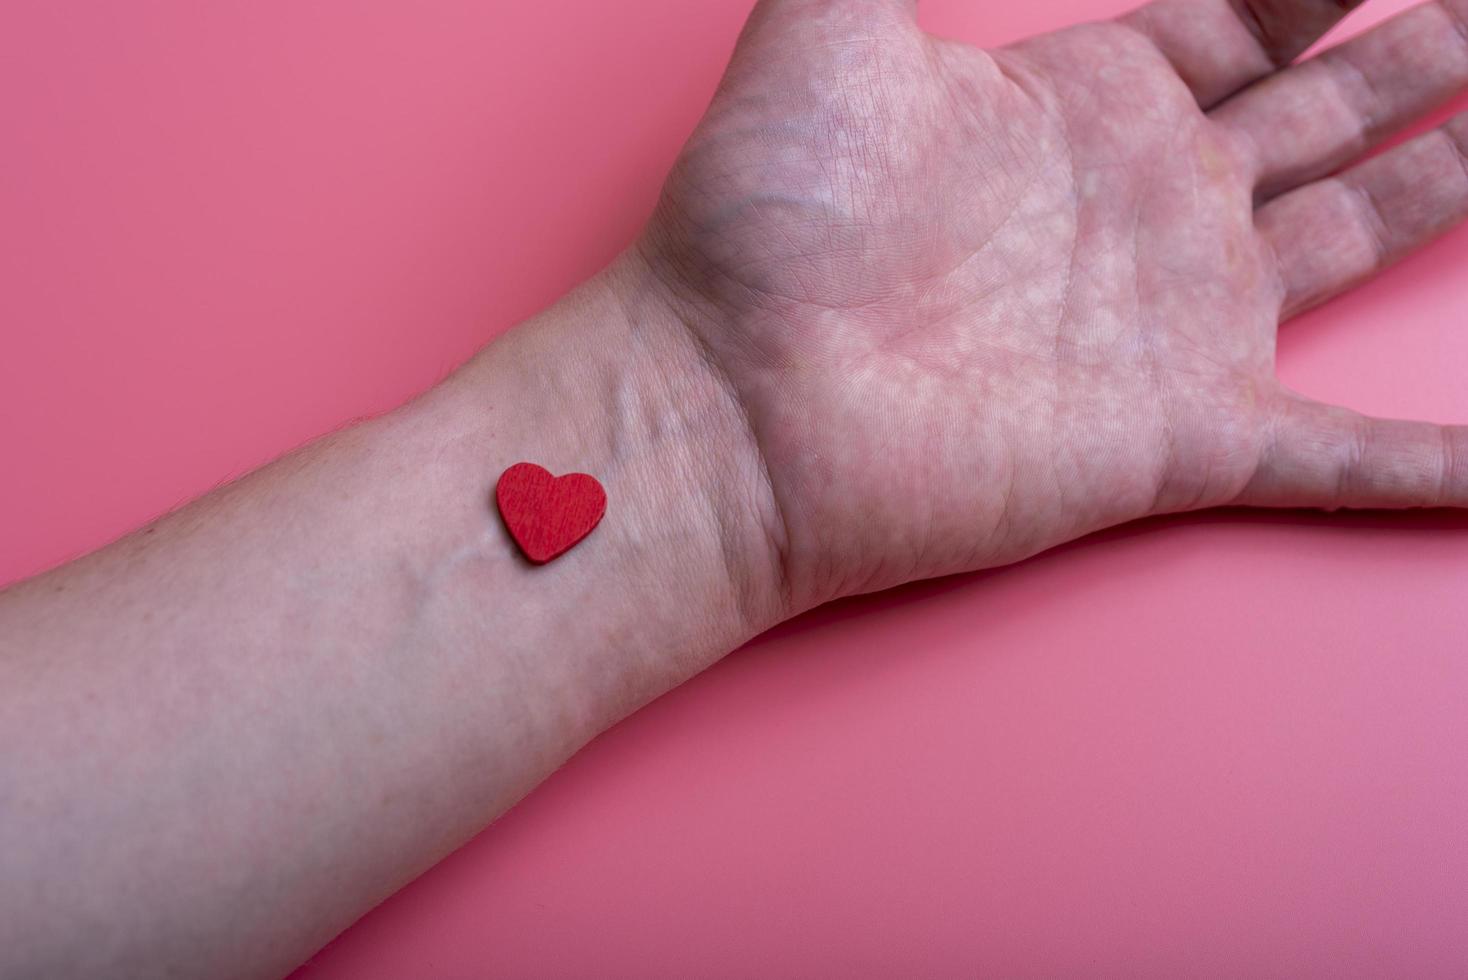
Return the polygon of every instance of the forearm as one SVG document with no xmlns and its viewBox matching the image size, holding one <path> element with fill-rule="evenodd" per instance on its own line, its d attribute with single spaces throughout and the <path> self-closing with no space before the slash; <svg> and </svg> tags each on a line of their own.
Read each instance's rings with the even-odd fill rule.
<svg viewBox="0 0 1468 980">
<path fill-rule="evenodd" d="M 783 614 L 768 538 L 773 526 L 756 458 L 732 403 L 643 279 L 635 260 L 624 260 L 545 314 L 504 336 L 437 390 L 396 412 L 329 437 L 91 556 L 0 595 L 0 973 L 52 974 L 83 966 L 108 974 L 271 974 L 286 969 L 504 810 L 595 733 L 708 664 Z M 496 476 L 519 459 L 596 474 L 609 491 L 608 515 L 585 542 L 551 565 L 531 567 L 517 555 L 489 500 Z"/>
</svg>

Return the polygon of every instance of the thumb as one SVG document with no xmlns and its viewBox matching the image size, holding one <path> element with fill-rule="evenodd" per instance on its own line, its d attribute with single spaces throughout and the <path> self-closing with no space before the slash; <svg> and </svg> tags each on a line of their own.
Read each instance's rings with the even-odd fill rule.
<svg viewBox="0 0 1468 980">
<path fill-rule="evenodd" d="M 910 20 L 916 17 L 917 0 L 760 0 L 756 4 L 750 18 L 775 15 L 814 16 L 841 14 L 880 16 L 900 15 Z"/>
<path fill-rule="evenodd" d="M 741 46 L 764 41 L 794 31 L 816 30 L 828 38 L 868 35 L 884 27 L 907 28 L 915 27 L 917 0 L 759 0 L 751 12 L 741 35 Z"/>
</svg>

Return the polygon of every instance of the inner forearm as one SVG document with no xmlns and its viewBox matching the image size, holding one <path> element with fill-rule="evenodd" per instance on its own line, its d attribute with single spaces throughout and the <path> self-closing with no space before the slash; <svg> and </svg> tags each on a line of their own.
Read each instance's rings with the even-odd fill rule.
<svg viewBox="0 0 1468 980">
<path fill-rule="evenodd" d="M 288 967 L 496 816 L 593 735 L 777 619 L 781 612 L 761 546 L 766 528 L 754 461 L 723 395 L 701 375 L 696 356 L 626 262 L 500 340 L 438 389 L 399 411 L 327 438 L 87 558 L 0 595 L 0 897 L 0 973 L 88 965 L 113 975 L 180 967 L 194 972 L 270 974 Z M 579 548 L 549 565 L 533 568 L 517 556 L 489 501 L 495 477 L 519 459 L 597 474 L 609 491 L 607 518 Z M 84 921 L 109 923 L 102 940 L 82 949 L 70 940 Z"/>
</svg>

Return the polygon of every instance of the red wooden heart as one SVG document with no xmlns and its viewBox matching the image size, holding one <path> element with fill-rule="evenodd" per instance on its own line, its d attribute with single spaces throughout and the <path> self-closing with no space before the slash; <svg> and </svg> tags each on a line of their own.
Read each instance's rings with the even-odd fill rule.
<svg viewBox="0 0 1468 980">
<path fill-rule="evenodd" d="M 499 479 L 496 489 L 496 502 L 505 525 L 527 559 L 536 564 L 543 564 L 562 554 L 584 538 L 600 521 L 605 511 L 606 495 L 600 483 L 588 474 L 574 473 L 556 477 L 539 465 L 521 461 L 508 468 Z"/>
</svg>

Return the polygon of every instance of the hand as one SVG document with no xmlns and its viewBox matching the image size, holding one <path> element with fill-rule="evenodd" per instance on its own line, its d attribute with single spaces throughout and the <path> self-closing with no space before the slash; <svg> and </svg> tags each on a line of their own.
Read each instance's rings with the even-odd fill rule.
<svg viewBox="0 0 1468 980">
<path fill-rule="evenodd" d="M 592 736 L 784 616 L 830 597 L 1015 559 L 1100 527 L 1151 513 L 1233 502 L 1298 506 L 1468 504 L 1468 437 L 1463 429 L 1370 420 L 1287 393 L 1271 375 L 1277 320 L 1356 282 L 1468 212 L 1467 120 L 1323 181 L 1320 177 L 1468 81 L 1467 0 L 1425 7 L 1332 54 L 1274 74 L 1339 12 L 1325 0 L 1164 0 L 1117 23 L 1081 27 L 990 54 L 924 36 L 899 0 L 763 0 L 642 241 L 607 273 L 490 346 L 449 381 L 400 410 L 331 435 L 87 557 L 0 593 L 0 975 L 279 975 L 506 808 Z M 609 489 L 608 518 L 566 558 L 531 570 L 488 507 L 494 476 L 524 459 L 596 474 Z M 1257 4 L 1247 27 L 1230 4 Z"/>
<path fill-rule="evenodd" d="M 1371 419 L 1290 393 L 1273 376 L 1278 321 L 1353 285 L 1468 213 L 1468 117 L 1333 177 L 1325 176 L 1468 83 L 1468 1 L 1429 3 L 1298 67 L 1284 67 L 1343 12 L 1320 0 L 1243 1 L 1241 18 L 1227 0 L 1162 0 L 1114 22 L 1079 26 L 988 53 L 923 34 L 903 0 L 764 0 L 750 20 L 713 105 L 684 150 L 639 250 L 740 409 L 763 462 L 769 536 L 791 610 L 904 581 L 1010 562 L 1100 528 L 1152 514 L 1231 504 L 1325 507 L 1468 506 L 1468 429 Z"/>
</svg>

